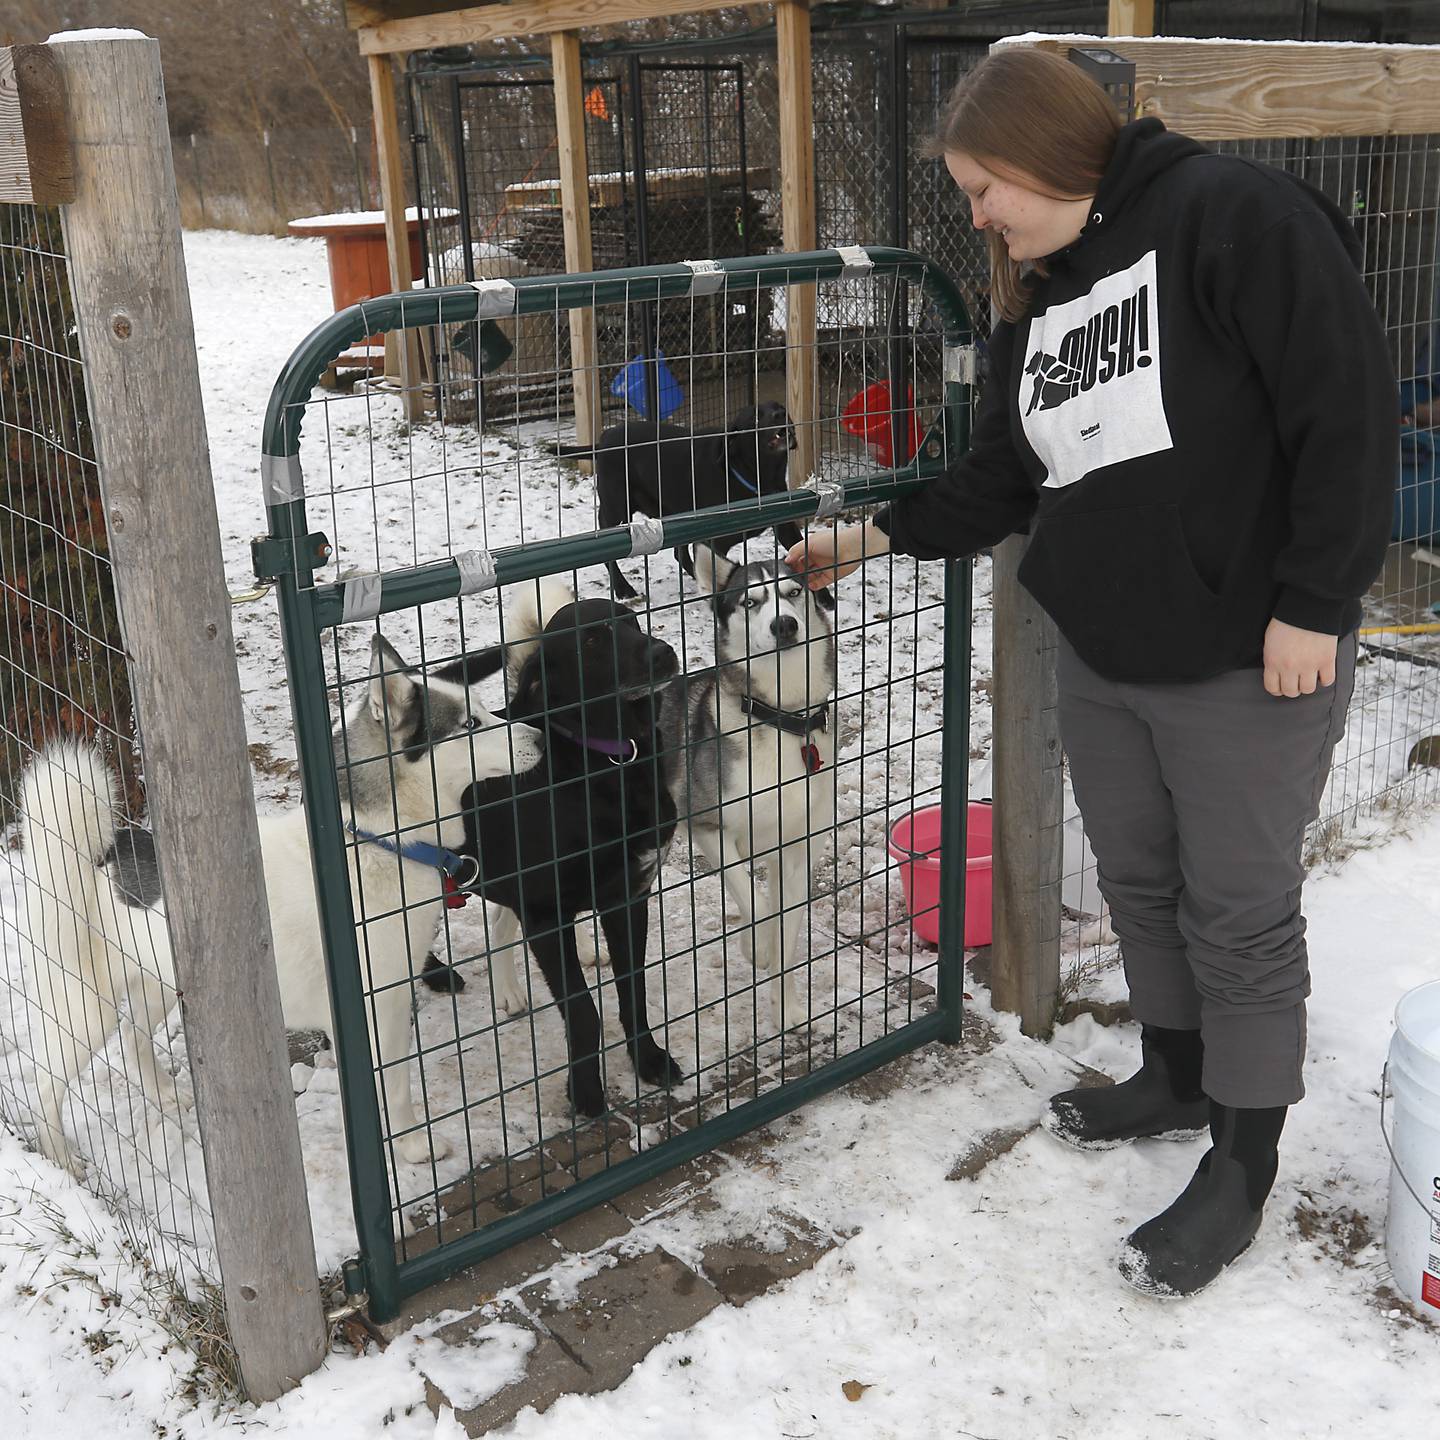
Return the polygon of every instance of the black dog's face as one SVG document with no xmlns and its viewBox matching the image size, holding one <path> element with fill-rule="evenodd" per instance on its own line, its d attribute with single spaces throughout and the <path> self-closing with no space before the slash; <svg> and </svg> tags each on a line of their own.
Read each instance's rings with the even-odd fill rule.
<svg viewBox="0 0 1440 1440">
<path fill-rule="evenodd" d="M 533 699 L 549 712 L 574 711 L 597 702 L 623 702 L 645 698 L 679 674 L 678 658 L 668 644 L 645 633 L 634 614 L 606 599 L 583 599 L 563 608 L 552 617 L 541 638 L 539 654 L 529 663 L 535 682 Z"/>
<path fill-rule="evenodd" d="M 736 414 L 730 428 L 730 434 L 744 444 L 753 435 L 753 444 L 760 457 L 773 458 L 796 448 L 795 433 L 784 405 L 778 402 L 767 402 L 755 407 L 748 407 Z"/>
</svg>

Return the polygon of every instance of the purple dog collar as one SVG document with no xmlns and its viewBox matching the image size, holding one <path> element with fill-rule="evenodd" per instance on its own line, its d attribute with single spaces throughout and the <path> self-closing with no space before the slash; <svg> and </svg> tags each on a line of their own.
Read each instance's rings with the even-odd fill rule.
<svg viewBox="0 0 1440 1440">
<path fill-rule="evenodd" d="M 607 756 L 616 766 L 633 762 L 638 757 L 638 745 L 634 739 L 612 740 L 598 737 L 584 738 L 551 721 L 547 727 L 562 737 L 582 747 Z"/>
</svg>

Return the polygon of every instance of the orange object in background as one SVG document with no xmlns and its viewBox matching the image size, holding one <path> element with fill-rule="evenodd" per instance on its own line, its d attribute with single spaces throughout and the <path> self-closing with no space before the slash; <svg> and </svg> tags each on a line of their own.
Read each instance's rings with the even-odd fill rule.
<svg viewBox="0 0 1440 1440">
<path fill-rule="evenodd" d="M 383 210 L 300 218 L 290 221 L 286 229 L 292 236 L 323 237 L 326 241 L 334 308 L 337 312 L 351 305 L 392 291 Z M 383 371 L 383 336 L 371 335 L 340 358 L 340 364 Z M 419 214 L 413 206 L 405 211 L 410 243 L 410 278 L 421 274 Z M 428 217 L 433 221 L 454 211 Z"/>
<path fill-rule="evenodd" d="M 871 448 L 878 464 L 893 468 L 893 409 L 889 381 L 878 381 L 866 387 L 847 402 L 841 417 L 842 426 L 849 433 L 863 438 Z M 907 387 L 908 447 L 902 463 L 908 463 L 914 456 L 923 437 L 914 409 L 913 387 Z"/>
</svg>

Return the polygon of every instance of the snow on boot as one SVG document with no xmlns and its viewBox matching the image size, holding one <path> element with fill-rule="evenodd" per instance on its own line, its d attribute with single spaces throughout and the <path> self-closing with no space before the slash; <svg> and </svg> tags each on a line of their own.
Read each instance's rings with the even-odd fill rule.
<svg viewBox="0 0 1440 1440">
<path fill-rule="evenodd" d="M 1213 1143 L 1184 1192 L 1168 1209 L 1130 1234 L 1116 1262 L 1121 1275 L 1132 1287 L 1156 1297 L 1174 1298 L 1192 1295 L 1204 1288 L 1249 1247 L 1259 1230 L 1264 1206 L 1278 1169 L 1278 1142 L 1288 1108 L 1236 1109 L 1211 1102 L 1210 1124 Z"/>
<path fill-rule="evenodd" d="M 1207 1123 L 1209 1103 L 1201 1088 L 1203 1049 L 1200 1032 L 1143 1025 L 1142 1030 L 1142 1068 L 1131 1077 L 1114 1085 L 1074 1089 L 1051 1097 L 1040 1124 L 1055 1137 L 1077 1148 L 1103 1150 L 1145 1137 L 1184 1140 L 1204 1132 Z"/>
</svg>

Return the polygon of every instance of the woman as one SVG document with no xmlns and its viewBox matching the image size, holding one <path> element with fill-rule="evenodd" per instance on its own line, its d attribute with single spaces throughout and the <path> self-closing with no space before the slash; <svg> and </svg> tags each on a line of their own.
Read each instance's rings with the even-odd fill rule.
<svg viewBox="0 0 1440 1440">
<path fill-rule="evenodd" d="M 1351 692 L 1361 598 L 1380 569 L 1388 538 L 1396 447 L 1396 384 L 1385 336 L 1357 271 L 1360 248 L 1348 223 L 1318 191 L 1273 168 L 1211 152 L 1149 118 L 1122 126 L 1103 90 L 1057 55 L 1016 47 L 989 56 L 952 93 L 934 143 L 990 244 L 996 322 L 972 447 L 945 476 L 858 526 L 813 533 L 787 557 L 816 587 L 889 550 L 925 559 L 968 555 L 1022 529 L 1031 533 L 1019 578 L 1057 622 L 1061 737 L 1123 956 L 1141 1043 L 1141 1069 L 1114 1088 L 1065 1092 L 1048 1102 L 1047 1129 L 1084 1149 L 1210 1130 L 1212 1145 L 1181 1197 L 1131 1235 L 1118 1260 L 1124 1278 L 1149 1293 L 1192 1294 L 1214 1279 L 1254 1238 L 1275 1173 L 1286 1108 L 1301 1098 L 1308 974 L 1300 900 L 1302 835 L 1315 814 Z"/>
</svg>

